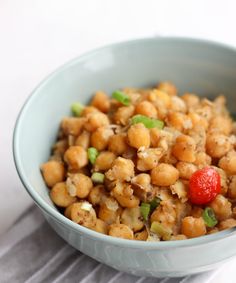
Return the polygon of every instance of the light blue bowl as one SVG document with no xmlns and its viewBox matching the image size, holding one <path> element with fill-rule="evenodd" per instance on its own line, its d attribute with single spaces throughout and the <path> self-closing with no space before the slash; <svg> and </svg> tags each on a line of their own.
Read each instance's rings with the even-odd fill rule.
<svg viewBox="0 0 236 283">
<path fill-rule="evenodd" d="M 129 86 L 142 87 L 155 85 L 158 81 L 169 80 L 175 83 L 181 92 L 195 92 L 200 95 L 213 96 L 222 92 L 228 97 L 230 110 L 235 111 L 236 79 L 236 50 L 223 45 L 207 41 L 178 38 L 149 38 L 116 44 L 93 51 L 68 63 L 52 74 L 38 86 L 25 104 L 18 118 L 15 129 L 13 147 L 16 167 L 23 184 L 50 224 L 60 236 L 77 249 L 97 260 L 122 271 L 129 272 L 136 275 L 161 277 L 168 276 L 181 276 L 206 271 L 216 267 L 222 262 L 236 254 L 236 233 L 232 229 L 215 234 L 188 240 L 165 242 L 144 242 L 124 240 L 103 235 L 78 225 L 74 223 L 60 214 L 50 200 L 47 187 L 45 185 L 39 170 L 40 165 L 48 159 L 51 146 L 55 140 L 60 122 L 63 116 L 70 114 L 70 106 L 73 101 L 80 101 L 86 104 L 94 91 L 102 89 L 109 93 L 118 88 Z"/>
</svg>

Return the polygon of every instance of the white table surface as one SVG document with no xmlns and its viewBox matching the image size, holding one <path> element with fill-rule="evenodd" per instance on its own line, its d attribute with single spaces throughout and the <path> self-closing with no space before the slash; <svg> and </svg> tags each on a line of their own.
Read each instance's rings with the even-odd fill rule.
<svg viewBox="0 0 236 283">
<path fill-rule="evenodd" d="M 31 200 L 24 190 L 15 171 L 12 155 L 12 135 L 15 121 L 18 113 L 23 103 L 32 90 L 46 75 L 65 62 L 89 50 L 109 43 L 138 37 L 175 35 L 210 39 L 236 46 L 236 18 L 235 14 L 236 4 L 235 0 L 181 0 L 177 1 L 159 0 L 73 0 L 0 0 L 0 234 L 4 233 L 22 211 L 31 204 Z M 224 274 L 218 273 L 217 282 L 221 282 L 221 278 Z"/>
</svg>

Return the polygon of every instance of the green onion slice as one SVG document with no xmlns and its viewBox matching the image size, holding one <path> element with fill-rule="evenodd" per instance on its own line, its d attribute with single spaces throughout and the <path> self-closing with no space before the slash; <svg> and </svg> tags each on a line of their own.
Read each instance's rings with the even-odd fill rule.
<svg viewBox="0 0 236 283">
<path fill-rule="evenodd" d="M 129 106 L 130 104 L 130 97 L 124 93 L 120 91 L 116 90 L 118 91 L 113 92 L 112 97 L 121 103 L 126 106 Z"/>
<path fill-rule="evenodd" d="M 105 175 L 102 173 L 98 172 L 94 172 L 91 177 L 92 181 L 95 183 L 103 183 L 104 181 Z"/>
<path fill-rule="evenodd" d="M 215 214 L 212 208 L 208 207 L 206 207 L 203 212 L 202 216 L 206 225 L 206 226 L 210 227 L 214 227 L 218 222 L 216 218 Z"/>
<path fill-rule="evenodd" d="M 98 155 L 99 155 L 99 153 L 96 148 L 92 147 L 91 147 L 87 150 L 89 161 L 92 163 L 90 164 L 94 164 Z"/>
<path fill-rule="evenodd" d="M 140 211 L 142 216 L 145 221 L 149 220 L 148 219 L 148 218 L 150 211 L 150 205 L 151 204 L 142 202 L 140 207 Z"/>
<path fill-rule="evenodd" d="M 156 234 L 160 237 L 164 239 L 165 240 L 169 240 L 171 236 L 171 231 L 167 228 L 163 226 L 160 222 L 155 221 L 153 222 L 152 222 L 151 226 L 150 231 Z"/>
<path fill-rule="evenodd" d="M 81 103 L 77 102 L 75 104 L 74 102 L 71 106 L 71 110 L 74 116 L 78 117 L 81 116 L 82 110 L 83 112 L 84 107 Z"/>
<path fill-rule="evenodd" d="M 137 114 L 139 115 L 136 115 L 131 118 L 131 122 L 132 124 L 143 123 L 146 128 L 154 128 L 163 129 L 164 125 L 164 122 L 160 120 L 147 117 L 148 116 Z"/>
<path fill-rule="evenodd" d="M 161 199 L 157 197 L 155 197 L 150 203 L 150 211 L 152 212 L 153 211 L 160 205 Z"/>
</svg>

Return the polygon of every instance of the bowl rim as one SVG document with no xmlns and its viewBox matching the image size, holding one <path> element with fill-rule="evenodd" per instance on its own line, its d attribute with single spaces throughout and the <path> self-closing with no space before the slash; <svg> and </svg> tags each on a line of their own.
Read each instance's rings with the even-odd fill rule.
<svg viewBox="0 0 236 283">
<path fill-rule="evenodd" d="M 68 219 L 62 214 L 46 202 L 34 189 L 27 180 L 27 177 L 22 169 L 23 167 L 20 154 L 19 145 L 21 125 L 24 119 L 24 116 L 34 99 L 45 85 L 56 76 L 71 66 L 82 62 L 91 56 L 94 56 L 96 53 L 103 52 L 110 49 L 151 42 L 155 41 L 160 42 L 176 42 L 190 44 L 201 44 L 219 48 L 236 53 L 236 48 L 216 41 L 189 37 L 177 37 L 173 36 L 169 37 L 148 37 L 129 40 L 110 44 L 94 49 L 76 57 L 57 68 L 42 80 L 31 93 L 23 105 L 17 117 L 14 129 L 12 146 L 13 150 L 13 156 L 16 169 L 19 177 L 26 190 L 38 207 L 39 206 L 43 211 L 43 212 L 50 216 L 56 221 L 80 234 L 88 238 L 105 242 L 114 245 L 132 248 L 144 249 L 168 249 L 193 246 L 204 244 L 214 241 L 218 241 L 236 234 L 234 228 L 222 231 L 212 234 L 190 239 L 173 241 L 148 242 L 144 241 L 129 240 L 120 238 L 117 238 L 102 234 L 77 224 Z"/>
</svg>

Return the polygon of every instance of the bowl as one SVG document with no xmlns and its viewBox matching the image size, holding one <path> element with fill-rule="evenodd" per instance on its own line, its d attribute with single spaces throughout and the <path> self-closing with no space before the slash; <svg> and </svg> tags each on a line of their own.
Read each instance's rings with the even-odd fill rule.
<svg viewBox="0 0 236 283">
<path fill-rule="evenodd" d="M 59 235 L 72 246 L 89 256 L 118 270 L 142 276 L 165 277 L 172 277 L 188 275 L 209 270 L 215 268 L 221 263 L 236 254 L 236 232 L 231 229 L 214 234 L 188 240 L 163 242 L 142 242 L 115 238 L 98 233 L 74 223 L 62 215 L 53 204 L 49 198 L 48 189 L 45 185 L 40 172 L 40 165 L 47 160 L 50 154 L 50 149 L 56 138 L 59 124 L 63 116 L 70 115 L 70 105 L 76 100 L 86 104 L 94 92 L 101 89 L 109 93 L 115 89 L 128 86 L 143 87 L 155 85 L 158 81 L 169 80 L 176 84 L 180 92 L 194 92 L 202 96 L 212 97 L 220 93 L 224 93 L 229 101 L 229 107 L 232 112 L 236 110 L 235 98 L 236 92 L 236 50 L 221 44 L 195 39 L 173 38 L 148 38 L 120 43 L 101 48 L 79 57 L 64 65 L 45 79 L 33 92 L 21 110 L 15 128 L 13 144 L 14 157 L 17 170 L 24 187 L 41 210 L 48 222 Z"/>
</svg>

